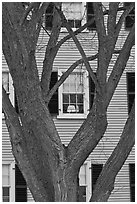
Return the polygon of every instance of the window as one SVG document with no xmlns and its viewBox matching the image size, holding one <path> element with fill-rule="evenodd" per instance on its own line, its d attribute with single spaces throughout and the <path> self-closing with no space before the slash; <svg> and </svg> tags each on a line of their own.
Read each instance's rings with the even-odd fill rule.
<svg viewBox="0 0 137 204">
<path fill-rule="evenodd" d="M 62 7 L 63 12 L 65 16 L 68 21 L 68 22 L 72 29 L 73 28 L 79 28 L 81 26 L 82 16 L 82 2 L 63 2 Z"/>
<path fill-rule="evenodd" d="M 95 187 L 95 185 L 100 174 L 102 170 L 103 166 L 103 164 L 92 164 L 92 193 Z"/>
<path fill-rule="evenodd" d="M 132 28 L 132 27 L 135 22 L 135 9 L 132 9 L 129 14 L 126 18 L 125 23 L 125 28 L 128 29 Z M 130 2 L 126 2 L 125 4 L 124 2 L 125 6 L 129 6 L 131 3 Z"/>
<path fill-rule="evenodd" d="M 10 202 L 10 165 L 7 164 L 3 164 L 2 167 L 2 190 L 3 202 Z"/>
<path fill-rule="evenodd" d="M 130 198 L 131 202 L 135 202 L 135 164 L 129 164 L 129 171 L 130 185 Z"/>
<path fill-rule="evenodd" d="M 22 174 L 17 165 L 15 165 L 15 202 L 27 202 L 27 189 L 26 182 Z"/>
<path fill-rule="evenodd" d="M 93 17 L 94 19 L 94 11 L 93 6 L 93 2 L 87 2 L 86 6 L 87 8 L 87 22 L 89 22 Z M 90 30 L 96 30 L 96 27 L 95 20 L 92 24 L 87 27 L 89 31 Z"/>
<path fill-rule="evenodd" d="M 130 113 L 132 106 L 134 102 L 135 94 L 135 73 L 133 72 L 129 72 L 131 73 L 127 73 L 127 92 L 128 106 L 128 113 Z"/>
<path fill-rule="evenodd" d="M 60 115 L 61 116 L 73 117 L 77 116 L 78 117 L 82 117 L 87 114 L 88 108 L 88 94 L 87 87 L 88 89 L 87 78 L 87 72 L 85 71 L 74 71 L 76 72 L 72 72 L 59 89 L 60 93 L 59 95 L 60 99 L 59 107 Z M 64 72 L 60 73 L 63 74 L 63 73 Z"/>
<path fill-rule="evenodd" d="M 58 113 L 58 90 L 56 90 L 56 91 L 52 97 L 49 103 L 48 107 L 51 114 L 52 115 L 57 115 Z M 55 85 L 58 79 L 58 72 L 52 72 L 51 77 L 50 85 L 50 89 Z"/>
</svg>

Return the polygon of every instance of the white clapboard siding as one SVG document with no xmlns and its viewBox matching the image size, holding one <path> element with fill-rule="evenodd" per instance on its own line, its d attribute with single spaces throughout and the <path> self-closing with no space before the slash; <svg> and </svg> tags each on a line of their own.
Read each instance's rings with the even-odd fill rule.
<svg viewBox="0 0 137 204">
<path fill-rule="evenodd" d="M 6 120 L 2 119 L 2 161 L 6 161 L 10 163 L 13 161 L 14 161 L 14 157 L 13 157 L 11 145 L 9 135 L 6 124 L 5 125 L 5 121 Z"/>
<path fill-rule="evenodd" d="M 108 158 L 111 154 L 118 142 L 127 118 L 128 117 L 127 100 L 127 89 L 126 72 L 130 72 L 135 71 L 135 48 L 133 47 L 132 51 L 125 70 L 118 85 L 108 108 L 107 119 L 108 117 L 108 126 L 105 135 L 99 143 L 97 147 L 91 154 L 87 160 L 93 163 L 101 163 L 105 164 Z M 110 202 L 129 202 L 130 200 L 129 172 L 129 163 L 135 163 L 134 159 L 135 155 L 135 149 L 134 147 L 116 178 L 115 187 L 109 199 Z M 72 39 L 68 39 L 60 48 L 53 65 L 53 70 L 63 69 L 65 70 L 69 68 L 72 64 L 72 63 L 81 58 L 81 56 L 76 47 Z M 81 125 L 84 120 L 80 119 L 61 119 L 55 118 L 53 119 L 63 144 L 67 145 L 70 141 Z M 84 49 L 87 56 L 95 55 L 98 49 L 97 40 L 97 35 L 95 31 L 88 32 L 83 32 L 77 36 L 80 41 L 82 46 Z M 41 77 L 44 56 L 49 37 L 42 29 L 39 39 L 36 51 L 36 56 L 39 75 Z M 13 157 L 7 129 L 4 120 L 2 120 L 2 157 L 3 161 L 14 161 Z M 129 32 L 125 30 L 124 23 L 117 42 L 116 49 L 120 49 L 122 46 L 125 39 Z M 108 78 L 118 55 L 115 54 L 112 59 L 109 67 L 108 74 Z M 89 63 L 94 71 L 96 71 L 97 65 L 97 61 L 95 60 Z M 7 70 L 7 65 L 2 55 L 2 64 L 3 70 Z M 33 201 L 32 195 L 28 189 L 28 201 L 31 202 Z M 61 39 L 68 34 L 65 32 L 60 33 L 60 39 Z"/>
</svg>

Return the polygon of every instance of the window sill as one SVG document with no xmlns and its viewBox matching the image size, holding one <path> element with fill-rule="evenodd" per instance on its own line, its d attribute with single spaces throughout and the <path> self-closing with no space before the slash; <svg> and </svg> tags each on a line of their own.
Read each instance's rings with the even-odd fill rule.
<svg viewBox="0 0 137 204">
<path fill-rule="evenodd" d="M 80 33 L 86 33 L 95 32 L 97 30 L 88 30 L 87 28 L 85 29 Z M 62 32 L 67 33 L 68 33 L 67 29 L 64 27 L 61 28 L 61 33 L 64 33 Z M 74 32 L 79 28 L 72 28 L 73 32 Z"/>
<path fill-rule="evenodd" d="M 61 114 L 57 116 L 57 119 L 86 119 L 87 117 L 87 115 L 85 114 L 78 114 L 80 115 L 76 114 L 77 115 L 73 114 Z"/>
</svg>

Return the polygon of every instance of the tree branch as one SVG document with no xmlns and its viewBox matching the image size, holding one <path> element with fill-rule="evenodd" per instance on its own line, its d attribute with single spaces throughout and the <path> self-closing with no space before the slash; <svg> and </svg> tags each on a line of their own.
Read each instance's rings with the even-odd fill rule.
<svg viewBox="0 0 137 204">
<path fill-rule="evenodd" d="M 84 62 L 84 60 L 82 59 L 80 59 L 78 60 L 71 65 L 63 75 L 62 75 L 58 81 L 49 92 L 47 96 L 46 101 L 48 103 L 55 92 L 59 87 L 66 79 L 75 68 L 80 64 Z M 96 55 L 88 57 L 87 58 L 88 62 L 89 61 L 95 60 L 98 56 L 98 54 L 96 54 Z"/>
<path fill-rule="evenodd" d="M 90 76 L 95 84 L 97 92 L 99 92 L 101 95 L 101 89 L 96 77 L 88 61 L 85 53 L 82 47 L 77 38 L 73 32 L 73 31 L 67 21 L 62 11 L 61 11 L 56 7 L 57 10 L 61 17 L 63 24 L 66 28 L 71 36 L 77 47 L 82 57 L 87 70 L 88 71 Z"/>
<path fill-rule="evenodd" d="M 59 15 L 57 11 L 55 9 L 54 14 L 53 21 L 53 25 L 50 37 L 48 43 L 47 47 L 46 48 L 45 57 L 43 63 L 43 68 L 41 80 L 41 85 L 43 97 L 44 100 L 46 100 L 47 94 L 49 90 L 50 80 L 53 64 L 57 51 L 57 50 L 53 48 L 55 47 L 60 33 L 61 25 L 61 20 Z M 56 6 L 60 6 L 60 3 L 56 3 Z"/>
<path fill-rule="evenodd" d="M 115 179 L 119 171 L 123 165 L 131 151 L 135 143 L 135 105 L 133 105 L 132 109 L 125 125 L 119 141 L 117 145 L 109 158 L 106 163 L 100 175 L 96 184 L 95 189 L 93 192 L 93 194 L 90 200 L 90 202 L 107 202 L 108 199 L 114 187 L 114 185 Z"/>
<path fill-rule="evenodd" d="M 108 106 L 111 99 L 115 90 L 120 79 L 125 68 L 130 55 L 131 50 L 134 45 L 135 41 L 135 25 L 134 25 L 131 30 L 127 38 L 119 55 L 111 73 L 108 79 L 107 86 L 107 93 L 106 106 Z"/>
<path fill-rule="evenodd" d="M 124 11 L 122 15 L 121 15 L 119 20 L 117 24 L 116 23 L 116 28 L 115 35 L 118 36 L 122 25 L 126 17 L 129 13 L 135 6 L 135 4 L 133 3 L 131 3 L 130 6 L 129 6 L 125 8 L 124 6 Z"/>
</svg>

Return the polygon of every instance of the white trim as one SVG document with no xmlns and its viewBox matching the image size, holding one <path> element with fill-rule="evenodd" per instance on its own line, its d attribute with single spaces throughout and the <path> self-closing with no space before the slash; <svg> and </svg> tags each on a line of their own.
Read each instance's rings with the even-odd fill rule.
<svg viewBox="0 0 137 204">
<path fill-rule="evenodd" d="M 86 191 L 86 202 L 90 202 L 89 201 L 91 197 L 92 192 L 91 185 L 92 185 L 91 182 L 91 162 L 89 161 L 85 163 L 87 164 L 86 168 L 86 182 L 87 186 Z"/>
<path fill-rule="evenodd" d="M 14 106 L 14 92 L 13 81 L 11 76 L 8 70 L 6 71 L 4 70 L 3 72 L 7 72 L 8 75 L 9 73 L 9 98 L 13 106 Z M 2 119 L 6 118 L 4 117 L 4 113 L 2 113 Z"/>
<path fill-rule="evenodd" d="M 15 162 L 14 161 L 12 162 L 4 161 L 3 160 L 2 165 L 8 165 L 9 167 L 9 186 L 6 185 L 5 187 L 9 187 L 9 202 L 15 202 Z M 4 187 L 3 184 L 2 187 Z"/>
<path fill-rule="evenodd" d="M 62 118 L 61 119 L 65 118 L 72 119 L 72 118 L 77 119 L 81 119 L 79 118 L 83 119 L 86 118 L 88 113 L 89 113 L 89 92 L 88 94 L 89 87 L 88 76 L 88 72 L 86 70 L 82 69 L 83 70 L 77 69 L 76 68 L 73 72 L 73 73 L 76 72 L 81 72 L 85 74 L 83 74 L 84 80 L 83 78 L 84 82 L 84 98 L 83 100 L 84 104 L 83 102 L 84 108 L 84 113 L 79 114 L 75 113 L 73 114 L 63 113 L 63 103 L 62 105 L 63 101 L 62 97 L 63 89 L 63 83 L 59 88 L 59 95 L 58 93 L 59 97 L 58 96 L 59 104 L 59 115 L 57 117 L 58 119 Z M 59 68 L 58 73 L 59 78 L 62 74 L 62 73 L 66 71 L 67 70 L 60 69 Z"/>
<path fill-rule="evenodd" d="M 10 185 L 11 183 L 10 188 L 10 202 L 15 202 L 15 162 L 12 162 L 10 166 Z"/>
</svg>

